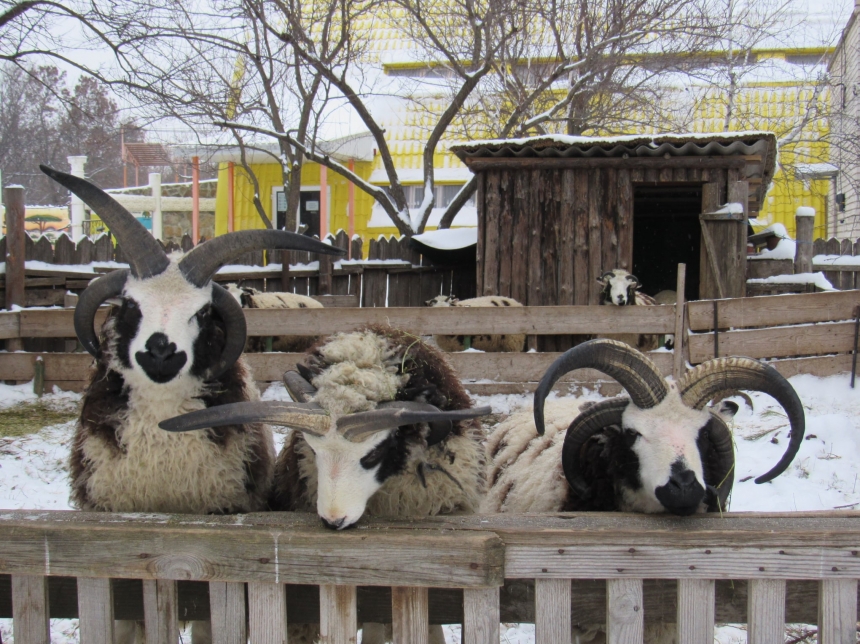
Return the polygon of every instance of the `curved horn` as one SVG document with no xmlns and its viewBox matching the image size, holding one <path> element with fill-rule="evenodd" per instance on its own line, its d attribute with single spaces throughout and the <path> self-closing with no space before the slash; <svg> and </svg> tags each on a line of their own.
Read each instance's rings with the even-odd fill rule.
<svg viewBox="0 0 860 644">
<path fill-rule="evenodd" d="M 562 464 L 564 473 L 568 483 L 576 494 L 582 498 L 588 498 L 591 490 L 581 473 L 580 462 L 580 450 L 588 439 L 609 425 L 621 425 L 623 413 L 630 401 L 624 398 L 617 398 L 599 402 L 587 408 L 576 417 L 567 430 L 562 449 Z"/>
<path fill-rule="evenodd" d="M 735 458 L 733 441 L 731 433 L 725 421 L 712 411 L 712 418 L 707 426 L 708 436 L 708 441 L 714 453 L 714 460 L 709 462 L 702 462 L 705 469 L 705 481 L 714 498 L 709 499 L 708 511 L 725 511 L 728 504 L 728 498 L 733 487 Z"/>
<path fill-rule="evenodd" d="M 212 306 L 220 315 L 224 322 L 226 343 L 217 362 L 209 368 L 204 377 L 205 380 L 211 380 L 220 376 L 236 362 L 244 351 L 247 337 L 246 321 L 241 306 L 229 292 L 218 284 L 213 284 L 212 297 Z"/>
<path fill-rule="evenodd" d="M 789 443 L 785 452 L 779 461 L 772 469 L 755 480 L 758 484 L 772 480 L 786 469 L 797 453 L 801 445 L 805 430 L 805 415 L 802 404 L 794 389 L 788 381 L 772 367 L 750 358 L 740 357 L 716 358 L 701 364 L 687 374 L 680 380 L 678 388 L 685 404 L 695 409 L 702 409 L 706 403 L 721 393 L 735 389 L 753 390 L 765 393 L 776 399 L 786 412 L 791 426 Z"/>
<path fill-rule="evenodd" d="M 288 371 L 284 373 L 283 381 L 288 392 L 294 401 L 299 402 L 306 403 L 316 394 L 317 390 L 313 385 L 296 371 Z"/>
<path fill-rule="evenodd" d="M 426 403 L 397 401 L 381 404 L 374 410 L 347 415 L 337 420 L 337 431 L 350 441 L 360 442 L 370 434 L 411 424 L 424 423 L 452 422 L 480 417 L 491 413 L 491 407 L 443 411 Z"/>
<path fill-rule="evenodd" d="M 342 255 L 346 252 L 334 246 L 328 245 L 304 235 L 278 230 L 247 230 L 227 234 L 215 238 L 197 246 L 187 253 L 179 262 L 180 270 L 189 282 L 198 287 L 204 286 L 218 270 L 222 266 L 231 260 L 247 252 L 262 249 L 300 250 L 333 255 Z"/>
<path fill-rule="evenodd" d="M 173 432 L 181 432 L 230 425 L 262 422 L 293 427 L 305 432 L 319 436 L 325 435 L 330 427 L 330 419 L 328 413 L 321 409 L 307 404 L 276 401 L 252 401 L 220 405 L 192 412 L 165 420 L 159 423 L 160 428 Z"/>
<path fill-rule="evenodd" d="M 92 282 L 81 295 L 74 311 L 74 328 L 77 336 L 82 345 L 92 356 L 96 357 L 99 350 L 98 334 L 94 331 L 94 319 L 100 305 L 106 300 L 121 294 L 129 274 L 127 269 L 113 271 L 100 277 Z"/>
<path fill-rule="evenodd" d="M 586 368 L 597 369 L 618 381 L 628 393 L 633 403 L 641 409 L 647 409 L 655 406 L 663 400 L 668 392 L 668 387 L 659 371 L 650 359 L 628 345 L 614 340 L 598 339 L 586 342 L 575 347 L 562 354 L 549 368 L 543 377 L 534 394 L 534 416 L 538 434 L 543 436 L 545 424 L 543 411 L 545 399 L 554 385 L 561 376 L 575 369 Z"/>
<path fill-rule="evenodd" d="M 102 219 L 121 245 L 125 257 L 129 263 L 132 276 L 142 279 L 160 274 L 166 269 L 170 261 L 159 243 L 133 215 L 109 195 L 85 179 L 61 172 L 40 164 L 40 169 L 51 178 L 65 187 L 87 204 Z"/>
</svg>

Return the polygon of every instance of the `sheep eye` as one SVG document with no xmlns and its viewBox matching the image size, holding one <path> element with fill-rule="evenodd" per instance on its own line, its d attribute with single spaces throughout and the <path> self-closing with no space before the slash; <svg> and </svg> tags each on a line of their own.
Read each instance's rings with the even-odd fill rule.
<svg viewBox="0 0 860 644">
<path fill-rule="evenodd" d="M 629 446 L 633 444 L 641 435 L 638 431 L 628 428 L 624 428 L 623 433 L 624 442 Z"/>
<path fill-rule="evenodd" d="M 125 299 L 123 302 L 127 310 L 133 310 L 138 308 L 137 302 L 131 299 Z"/>
<path fill-rule="evenodd" d="M 198 311 L 195 316 L 198 322 L 204 322 L 210 317 L 211 313 L 211 307 L 207 306 Z"/>
</svg>

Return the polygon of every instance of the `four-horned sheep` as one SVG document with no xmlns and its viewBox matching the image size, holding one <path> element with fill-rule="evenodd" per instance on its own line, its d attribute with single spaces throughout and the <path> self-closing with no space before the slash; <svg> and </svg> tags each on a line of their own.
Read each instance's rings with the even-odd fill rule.
<svg viewBox="0 0 860 644">
<path fill-rule="evenodd" d="M 244 231 L 221 236 L 196 247 L 185 255 L 167 255 L 153 236 L 120 203 L 86 180 L 42 166 L 46 174 L 78 196 L 99 215 L 122 246 L 130 268 L 109 273 L 92 282 L 80 297 L 74 313 L 75 332 L 83 346 L 96 360 L 82 399 L 82 411 L 74 433 L 70 458 L 72 504 L 83 510 L 120 512 L 231 513 L 265 510 L 274 476 L 275 454 L 271 429 L 260 422 L 239 423 L 195 434 L 170 434 L 159 429 L 158 422 L 192 410 L 259 398 L 257 389 L 245 363 L 240 359 L 246 340 L 245 316 L 236 300 L 211 279 L 220 266 L 248 251 L 265 248 L 294 249 L 331 253 L 338 250 L 301 235 L 279 231 Z M 112 298 L 120 298 L 97 335 L 93 322 L 101 304 Z M 137 636 L 123 624 L 121 640 Z"/>
<path fill-rule="evenodd" d="M 475 335 L 471 336 L 463 335 L 452 336 L 446 335 L 434 335 L 434 340 L 439 348 L 448 352 L 456 352 L 471 348 L 487 352 L 520 352 L 524 349 L 525 334 L 502 334 L 500 335 Z M 438 295 L 424 303 L 428 306 L 435 307 L 522 307 L 522 304 L 511 298 L 502 296 L 486 296 L 462 300 L 444 295 Z M 466 347 L 467 339 L 470 347 Z"/>
<path fill-rule="evenodd" d="M 313 298 L 303 295 L 285 292 L 262 292 L 250 287 L 241 287 L 234 283 L 225 285 L 226 290 L 246 309 L 290 309 L 323 308 L 322 304 Z M 316 335 L 304 336 L 273 336 L 271 348 L 267 348 L 267 339 L 263 337 L 250 337 L 246 346 L 246 352 L 258 353 L 269 350 L 277 352 L 304 352 L 314 344 L 318 339 Z"/>
<path fill-rule="evenodd" d="M 550 366 L 535 392 L 533 409 L 514 414 L 498 426 L 488 439 L 490 488 L 480 510 L 485 513 L 511 512 L 614 511 L 684 514 L 726 511 L 734 479 L 735 463 L 732 436 L 727 423 L 738 407 L 732 403 L 706 408 L 708 403 L 738 389 L 761 391 L 773 397 L 784 408 L 791 430 L 786 452 L 772 469 L 756 479 L 756 483 L 766 483 L 785 471 L 799 450 L 805 430 L 804 410 L 794 389 L 775 369 L 753 359 L 733 357 L 712 359 L 689 371 L 677 384 L 667 382 L 649 358 L 624 343 L 598 338 L 568 350 Z M 574 398 L 545 401 L 553 386 L 565 373 L 582 368 L 596 369 L 616 379 L 629 395 L 593 403 Z M 586 625 L 574 633 L 582 641 L 600 641 L 602 626 Z M 646 631 L 646 642 L 673 641 L 655 631 Z"/>
<path fill-rule="evenodd" d="M 639 291 L 641 284 L 637 277 L 622 269 L 616 268 L 603 274 L 597 281 L 603 286 L 600 295 L 600 305 L 624 306 L 635 305 L 654 305 L 658 303 L 653 298 Z M 642 351 L 649 351 L 659 348 L 659 336 L 652 334 L 640 334 L 626 333 L 624 334 L 600 334 L 595 337 L 613 339 L 625 343 Z"/>
<path fill-rule="evenodd" d="M 486 465 L 483 430 L 475 419 L 490 412 L 489 408 L 472 408 L 471 399 L 441 353 L 416 337 L 389 327 L 371 326 L 355 332 L 334 334 L 310 350 L 304 363 L 283 377 L 293 402 L 263 402 L 241 403 L 206 409 L 161 423 L 166 430 L 183 432 L 246 422 L 264 422 L 294 428 L 277 460 L 272 508 L 285 511 L 316 511 L 326 528 L 341 530 L 354 526 L 364 514 L 379 516 L 422 516 L 476 512 L 486 487 Z M 380 634 L 365 631 L 363 641 L 378 641 Z M 442 632 L 434 628 L 435 642 Z"/>
</svg>

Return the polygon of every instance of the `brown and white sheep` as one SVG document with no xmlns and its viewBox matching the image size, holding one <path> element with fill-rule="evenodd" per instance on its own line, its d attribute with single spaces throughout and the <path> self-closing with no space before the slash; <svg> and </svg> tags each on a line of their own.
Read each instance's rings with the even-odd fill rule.
<svg viewBox="0 0 860 644">
<path fill-rule="evenodd" d="M 439 348 L 448 352 L 458 352 L 466 349 L 467 338 L 471 348 L 487 352 L 521 352 L 524 348 L 525 334 L 496 334 L 491 335 L 459 335 L 455 336 L 443 335 L 434 335 L 434 340 Z M 443 295 L 439 295 L 425 302 L 426 306 L 437 307 L 445 307 L 449 306 L 462 307 L 522 307 L 522 304 L 511 298 L 502 296 L 486 296 L 462 300 Z"/>
</svg>

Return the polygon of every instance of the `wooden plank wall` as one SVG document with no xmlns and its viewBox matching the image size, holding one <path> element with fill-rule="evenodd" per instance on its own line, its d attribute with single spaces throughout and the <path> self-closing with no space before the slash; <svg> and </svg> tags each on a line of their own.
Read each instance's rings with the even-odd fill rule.
<svg viewBox="0 0 860 644">
<path fill-rule="evenodd" d="M 819 238 L 813 242 L 813 257 L 817 255 L 840 255 L 848 258 L 860 256 L 860 239 L 854 240 L 846 239 L 840 240 L 833 238 L 827 240 Z M 860 289 L 860 265 L 841 266 L 840 270 L 824 270 L 825 276 L 836 289 L 843 290 Z M 817 271 L 825 267 L 814 264 L 812 270 Z"/>
</svg>

